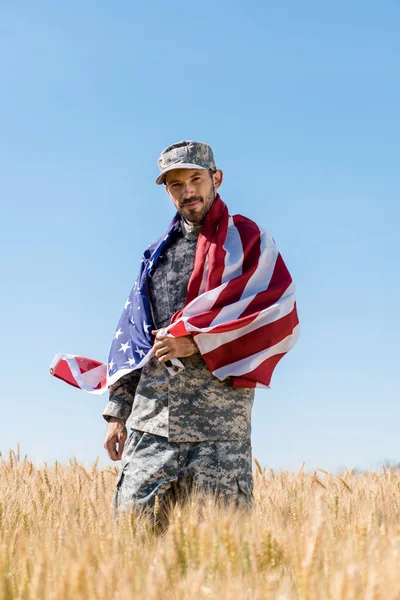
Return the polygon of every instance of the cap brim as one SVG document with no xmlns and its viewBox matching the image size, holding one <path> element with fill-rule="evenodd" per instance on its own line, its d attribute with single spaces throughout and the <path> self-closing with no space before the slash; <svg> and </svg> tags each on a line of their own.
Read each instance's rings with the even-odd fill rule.
<svg viewBox="0 0 400 600">
<path fill-rule="evenodd" d="M 165 174 L 173 170 L 182 169 L 188 169 L 205 170 L 209 169 L 207 167 L 203 167 L 196 164 L 184 163 L 178 163 L 180 164 L 172 165 L 167 168 L 158 176 L 156 180 L 156 184 L 160 185 L 164 183 L 164 180 Z"/>
</svg>

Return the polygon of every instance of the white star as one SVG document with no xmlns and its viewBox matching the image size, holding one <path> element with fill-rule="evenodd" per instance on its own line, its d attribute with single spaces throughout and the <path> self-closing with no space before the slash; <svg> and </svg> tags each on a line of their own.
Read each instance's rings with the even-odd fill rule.
<svg viewBox="0 0 400 600">
<path fill-rule="evenodd" d="M 128 358 L 128 361 L 125 362 L 125 364 L 129 363 L 130 366 L 132 366 L 136 364 L 135 359 L 133 358 Z"/>
<path fill-rule="evenodd" d="M 128 307 L 131 303 L 128 299 L 125 304 L 124 308 L 127 309 Z"/>
<path fill-rule="evenodd" d="M 148 325 L 144 320 L 143 324 L 146 332 L 146 334 L 151 327 L 151 325 Z"/>
<path fill-rule="evenodd" d="M 140 357 L 145 356 L 145 352 L 141 349 L 140 350 L 137 346 L 136 349 L 136 353 L 138 353 Z"/>
<path fill-rule="evenodd" d="M 132 318 L 132 316 L 129 320 L 133 326 L 134 324 L 135 326 L 135 323 Z"/>
<path fill-rule="evenodd" d="M 123 333 L 121 329 L 119 327 L 118 331 L 116 331 L 114 338 L 114 339 L 118 340 L 119 336 Z"/>
<path fill-rule="evenodd" d="M 175 224 L 173 229 L 176 230 L 178 230 L 180 226 L 180 224 L 178 220 Z"/>
<path fill-rule="evenodd" d="M 140 306 L 139 307 L 138 305 L 137 310 L 140 310 Z"/>
<path fill-rule="evenodd" d="M 129 341 L 125 343 L 121 343 L 121 348 L 117 351 L 123 351 L 125 353 L 130 346 L 129 345 Z"/>
<path fill-rule="evenodd" d="M 148 269 L 151 270 L 153 266 L 154 262 L 155 261 L 150 260 L 149 262 L 149 266 Z"/>
<path fill-rule="evenodd" d="M 115 363 L 114 362 L 112 358 L 111 361 L 109 364 L 109 370 L 112 370 Z"/>
</svg>

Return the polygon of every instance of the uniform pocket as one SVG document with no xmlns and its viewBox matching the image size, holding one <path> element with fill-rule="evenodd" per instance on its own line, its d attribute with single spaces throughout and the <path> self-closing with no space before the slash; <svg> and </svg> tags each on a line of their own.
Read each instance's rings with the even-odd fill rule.
<svg viewBox="0 0 400 600">
<path fill-rule="evenodd" d="M 132 429 L 125 443 L 123 454 L 122 453 L 120 468 L 118 474 L 117 473 L 116 486 L 119 487 L 122 483 L 123 477 L 125 472 L 129 466 L 132 456 L 135 452 L 138 446 L 142 440 L 146 433 L 140 430 Z"/>
<path fill-rule="evenodd" d="M 115 485 L 116 485 L 116 488 L 119 488 L 122 482 L 123 477 L 124 473 L 124 469 L 121 465 L 119 472 L 118 472 Z"/>
<path fill-rule="evenodd" d="M 124 474 L 124 465 L 121 465 L 120 469 L 117 475 L 114 493 L 112 499 L 112 503 L 111 503 L 113 515 L 115 518 L 117 515 L 120 504 L 121 485 L 122 485 Z"/>
<path fill-rule="evenodd" d="M 124 463 L 128 462 L 130 456 L 134 453 L 135 449 L 140 442 L 144 435 L 144 432 L 134 429 L 132 429 L 125 443 L 123 454 L 121 458 L 121 467 L 123 467 Z"/>
</svg>

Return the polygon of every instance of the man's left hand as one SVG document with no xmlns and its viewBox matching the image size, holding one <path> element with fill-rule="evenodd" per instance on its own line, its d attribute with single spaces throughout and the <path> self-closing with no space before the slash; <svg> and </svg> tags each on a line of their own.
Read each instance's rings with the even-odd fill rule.
<svg viewBox="0 0 400 600">
<path fill-rule="evenodd" d="M 193 340 L 192 336 L 189 335 L 175 338 L 166 336 L 160 339 L 156 338 L 153 347 L 154 354 L 161 364 L 173 358 L 179 358 L 191 356 L 199 351 L 197 346 Z M 151 334 L 156 335 L 159 330 L 153 330 Z"/>
</svg>

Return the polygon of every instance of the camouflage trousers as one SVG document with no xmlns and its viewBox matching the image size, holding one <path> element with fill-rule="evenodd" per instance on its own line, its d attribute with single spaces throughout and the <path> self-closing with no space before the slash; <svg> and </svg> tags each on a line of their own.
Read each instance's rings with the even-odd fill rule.
<svg viewBox="0 0 400 600">
<path fill-rule="evenodd" d="M 164 530 L 168 523 L 168 512 L 177 503 L 184 504 L 191 493 L 195 493 L 200 499 L 203 494 L 205 498 L 211 494 L 219 501 L 249 510 L 253 500 L 252 455 L 251 441 L 211 441 L 180 443 L 169 442 L 168 438 L 132 429 L 127 440 L 122 457 L 112 504 L 115 517 L 120 511 L 131 510 L 144 513 L 151 519 L 157 530 Z"/>
</svg>

